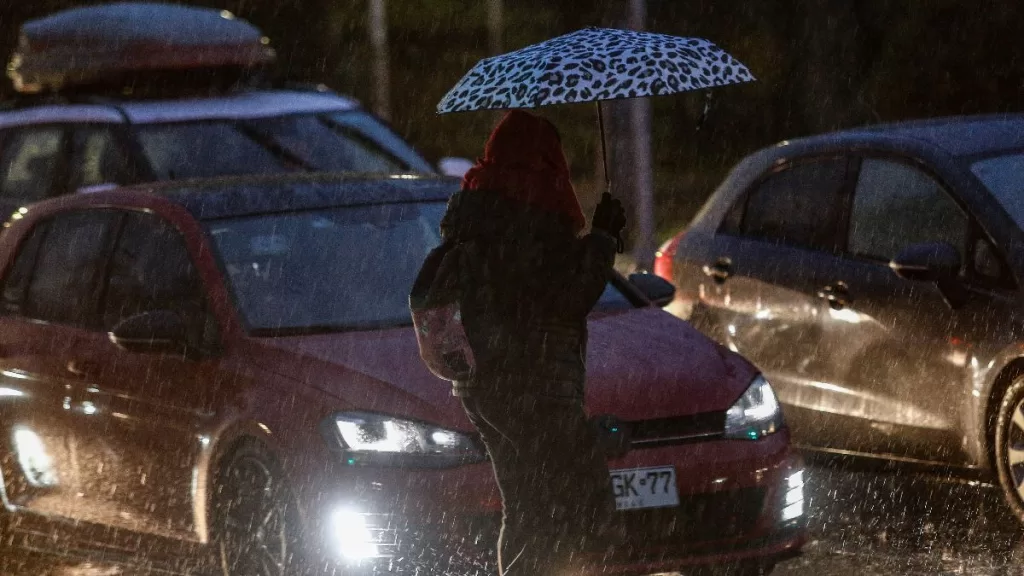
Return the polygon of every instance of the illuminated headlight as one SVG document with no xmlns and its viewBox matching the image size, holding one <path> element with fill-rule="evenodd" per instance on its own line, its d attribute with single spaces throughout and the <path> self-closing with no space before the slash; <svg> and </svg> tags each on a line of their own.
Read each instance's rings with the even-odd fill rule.
<svg viewBox="0 0 1024 576">
<path fill-rule="evenodd" d="M 377 545 L 374 541 L 373 535 L 367 524 L 366 516 L 355 511 L 346 509 L 339 509 L 332 514 L 329 525 L 331 542 L 344 559 L 351 562 L 357 562 L 377 557 L 380 553 Z"/>
<path fill-rule="evenodd" d="M 347 464 L 374 464 L 408 466 L 437 467 L 452 466 L 482 461 L 484 457 L 483 451 L 470 435 L 420 422 L 380 414 L 361 412 L 348 412 L 334 415 L 329 427 L 333 429 L 333 440 L 342 452 Z"/>
<path fill-rule="evenodd" d="M 757 440 L 763 437 L 775 433 L 783 427 L 783 419 L 781 407 L 771 386 L 763 376 L 758 375 L 744 393 L 726 413 L 725 438 L 736 439 Z"/>
<path fill-rule="evenodd" d="M 803 470 L 798 470 L 791 473 L 787 480 L 785 488 L 785 493 L 781 515 L 781 521 L 786 522 L 803 516 L 805 512 L 804 489 Z"/>
</svg>

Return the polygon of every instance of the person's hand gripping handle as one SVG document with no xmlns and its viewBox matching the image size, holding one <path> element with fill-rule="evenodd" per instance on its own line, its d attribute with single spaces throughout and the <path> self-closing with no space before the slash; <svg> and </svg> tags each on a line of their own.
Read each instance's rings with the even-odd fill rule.
<svg viewBox="0 0 1024 576">
<path fill-rule="evenodd" d="M 616 239 L 618 252 L 622 253 L 624 249 L 624 244 L 621 235 L 621 233 L 626 223 L 626 214 L 621 201 L 612 197 L 609 192 L 604 192 L 600 201 L 595 210 L 592 222 L 592 228 L 603 232 L 611 236 Z"/>
</svg>

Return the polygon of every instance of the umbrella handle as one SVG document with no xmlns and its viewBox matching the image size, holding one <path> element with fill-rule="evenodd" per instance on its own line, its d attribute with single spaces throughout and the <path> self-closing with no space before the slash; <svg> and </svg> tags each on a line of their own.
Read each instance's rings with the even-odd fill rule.
<svg viewBox="0 0 1024 576">
<path fill-rule="evenodd" d="M 696 127 L 696 131 L 700 131 L 706 121 L 711 109 L 712 104 L 713 94 L 710 90 L 705 93 L 705 100 L 703 108 Z"/>
</svg>

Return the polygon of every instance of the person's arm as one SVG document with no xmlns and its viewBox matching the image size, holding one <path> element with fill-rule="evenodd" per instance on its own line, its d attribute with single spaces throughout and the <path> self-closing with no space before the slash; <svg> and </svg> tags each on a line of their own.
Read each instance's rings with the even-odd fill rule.
<svg viewBox="0 0 1024 576">
<path fill-rule="evenodd" d="M 577 273 L 578 295 L 589 311 L 601 296 L 612 273 L 615 257 L 621 242 L 620 235 L 626 221 L 625 212 L 621 202 L 605 192 L 594 213 L 591 233 L 581 239 L 581 254 L 578 260 L 580 268 Z"/>
<path fill-rule="evenodd" d="M 576 260 L 577 268 L 572 273 L 574 280 L 575 298 L 589 310 L 596 304 L 603 292 L 612 274 L 617 248 L 617 242 L 614 237 L 601 230 L 595 230 L 578 240 L 577 256 Z"/>
</svg>

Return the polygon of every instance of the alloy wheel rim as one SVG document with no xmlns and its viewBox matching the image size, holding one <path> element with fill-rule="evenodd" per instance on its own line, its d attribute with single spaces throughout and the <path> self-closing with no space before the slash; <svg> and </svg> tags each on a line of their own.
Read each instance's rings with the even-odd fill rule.
<svg viewBox="0 0 1024 576">
<path fill-rule="evenodd" d="M 255 458 L 244 458 L 233 466 L 229 474 L 230 491 L 223 520 L 224 546 L 224 560 L 228 573 L 243 576 L 284 576 L 286 568 L 288 550 L 287 541 L 287 525 L 284 511 L 275 497 L 276 487 L 273 476 L 267 466 Z"/>
<path fill-rule="evenodd" d="M 1024 398 L 1014 406 L 1007 428 L 1005 442 L 1005 462 L 1009 475 L 1013 482 L 1013 486 L 1019 500 L 1024 503 Z"/>
</svg>

